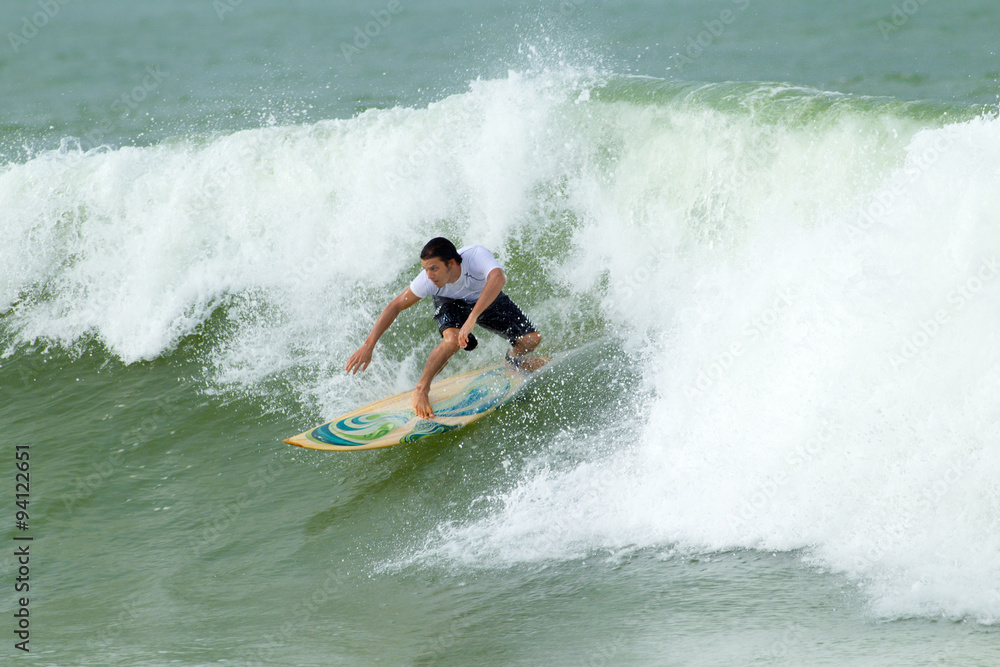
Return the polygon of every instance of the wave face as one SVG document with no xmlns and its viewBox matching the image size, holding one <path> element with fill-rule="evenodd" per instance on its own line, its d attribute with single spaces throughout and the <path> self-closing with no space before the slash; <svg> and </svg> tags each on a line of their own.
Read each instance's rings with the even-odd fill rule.
<svg viewBox="0 0 1000 667">
<path fill-rule="evenodd" d="M 602 340 L 622 355 L 569 357 L 565 363 L 605 365 L 607 378 L 633 373 L 639 383 L 616 398 L 617 410 L 583 415 L 580 427 L 556 434 L 508 486 L 483 491 L 484 509 L 472 518 L 443 522 L 412 558 L 492 567 L 643 549 L 801 551 L 809 562 L 857 580 L 878 615 L 1000 618 L 1000 435 L 998 429 L 1000 329 L 999 124 L 977 111 L 845 96 L 775 84 L 687 84 L 565 71 L 472 83 L 469 90 L 419 109 L 372 110 L 351 119 L 176 140 L 147 148 L 80 150 L 77 142 L 1 168 L 0 309 L 8 356 L 43 344 L 74 348 L 97 342 L 126 363 L 190 352 L 205 362 L 208 391 L 251 395 L 280 406 L 292 395 L 303 409 L 324 416 L 413 384 L 435 335 L 424 303 L 403 316 L 378 347 L 373 366 L 361 381 L 339 371 L 380 310 L 419 269 L 416 252 L 434 234 L 491 247 L 509 270 L 509 290 L 543 329 L 550 354 Z M 617 391 L 613 380 L 593 393 Z"/>
</svg>

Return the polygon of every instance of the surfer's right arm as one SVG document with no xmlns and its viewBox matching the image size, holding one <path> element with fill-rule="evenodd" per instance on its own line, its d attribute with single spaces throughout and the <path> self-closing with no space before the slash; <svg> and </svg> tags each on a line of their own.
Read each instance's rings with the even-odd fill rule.
<svg viewBox="0 0 1000 667">
<path fill-rule="evenodd" d="M 377 341 L 393 322 L 400 312 L 418 302 L 420 298 L 413 293 L 408 287 L 388 304 L 377 319 L 371 332 L 365 342 L 348 360 L 345 370 L 349 373 L 355 373 L 366 370 L 371 361 L 373 349 Z"/>
</svg>

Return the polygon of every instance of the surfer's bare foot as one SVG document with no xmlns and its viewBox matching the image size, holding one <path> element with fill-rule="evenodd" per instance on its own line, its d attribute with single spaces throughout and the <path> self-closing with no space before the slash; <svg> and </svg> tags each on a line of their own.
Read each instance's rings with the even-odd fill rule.
<svg viewBox="0 0 1000 667">
<path fill-rule="evenodd" d="M 424 419 L 432 418 L 434 415 L 429 399 L 429 395 L 427 390 L 422 390 L 418 388 L 414 390 L 412 397 L 412 407 L 417 416 Z"/>
<path fill-rule="evenodd" d="M 522 371 L 533 372 L 543 367 L 546 363 L 545 359 L 537 357 L 526 357 L 521 360 L 520 368 Z"/>
<path fill-rule="evenodd" d="M 543 358 L 523 356 L 518 357 L 512 356 L 509 352 L 505 357 L 508 366 L 516 370 L 523 372 L 532 372 L 543 367 L 547 360 Z"/>
</svg>

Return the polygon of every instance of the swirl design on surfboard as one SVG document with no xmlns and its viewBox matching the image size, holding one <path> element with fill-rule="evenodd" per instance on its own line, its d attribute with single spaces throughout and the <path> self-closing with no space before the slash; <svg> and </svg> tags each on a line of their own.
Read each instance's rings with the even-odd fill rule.
<svg viewBox="0 0 1000 667">
<path fill-rule="evenodd" d="M 441 417 L 459 417 L 476 415 L 490 410 L 496 407 L 505 400 L 511 388 L 511 378 L 500 371 L 495 370 L 484 374 L 468 385 L 463 393 L 455 397 L 450 401 L 435 408 L 435 415 Z"/>
<path fill-rule="evenodd" d="M 309 438 L 320 443 L 343 446 L 361 446 L 380 439 L 413 421 L 416 415 L 411 410 L 363 414 L 322 425 L 311 432 Z M 463 392 L 434 407 L 435 416 L 454 418 L 470 417 L 490 411 L 503 403 L 511 392 L 512 382 L 510 377 L 498 369 L 483 374 L 467 386 Z M 399 442 L 411 442 L 427 436 L 442 433 L 459 428 L 462 424 L 445 424 L 432 420 L 422 419 L 413 424 L 412 428 L 401 433 Z"/>
<path fill-rule="evenodd" d="M 409 422 L 413 416 L 413 412 L 397 412 L 393 413 L 376 413 L 364 414 L 323 425 L 313 430 L 310 436 L 314 439 L 322 443 L 348 446 L 365 444 L 383 437 L 387 435 L 397 428 Z"/>
<path fill-rule="evenodd" d="M 402 437 L 400 441 L 402 443 L 412 442 L 424 437 L 437 434 L 442 433 L 459 428 L 461 424 L 452 425 L 448 425 L 430 420 L 420 420 L 409 433 Z"/>
</svg>

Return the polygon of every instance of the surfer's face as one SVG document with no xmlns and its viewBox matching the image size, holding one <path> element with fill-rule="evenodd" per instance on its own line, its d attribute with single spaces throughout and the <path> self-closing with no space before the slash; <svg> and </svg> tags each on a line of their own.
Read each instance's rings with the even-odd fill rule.
<svg viewBox="0 0 1000 667">
<path fill-rule="evenodd" d="M 432 283 L 438 288 L 455 281 L 460 273 L 460 265 L 453 259 L 446 262 L 437 257 L 433 257 L 429 259 L 421 260 L 421 264 Z"/>
</svg>

